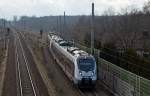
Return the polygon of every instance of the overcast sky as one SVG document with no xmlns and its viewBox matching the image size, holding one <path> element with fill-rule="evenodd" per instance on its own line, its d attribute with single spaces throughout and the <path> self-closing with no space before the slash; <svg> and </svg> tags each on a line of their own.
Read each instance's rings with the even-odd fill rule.
<svg viewBox="0 0 150 96">
<path fill-rule="evenodd" d="M 86 15 L 91 14 L 91 3 L 94 2 L 95 4 L 95 13 L 98 14 L 102 14 L 104 10 L 108 9 L 109 8 L 114 8 L 116 11 L 117 12 L 122 8 L 128 7 L 129 6 L 134 5 L 134 7 L 138 7 L 141 8 L 146 0 L 0 0 L 0 18 L 3 18 L 12 19 L 12 18 L 14 15 L 19 16 L 23 15 L 30 16 L 40 16 L 57 15 L 62 15 L 65 10 L 66 12 L 66 14 L 73 15 Z"/>
</svg>

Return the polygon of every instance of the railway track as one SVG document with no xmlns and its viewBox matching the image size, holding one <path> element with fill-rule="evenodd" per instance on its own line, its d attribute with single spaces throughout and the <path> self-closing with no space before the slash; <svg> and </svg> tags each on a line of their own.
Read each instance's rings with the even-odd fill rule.
<svg viewBox="0 0 150 96">
<path fill-rule="evenodd" d="M 19 82 L 20 88 L 19 86 L 20 90 L 20 96 L 37 96 L 38 92 L 36 92 L 37 88 L 35 88 L 36 87 L 40 88 L 37 85 L 35 82 L 34 83 L 33 85 L 33 81 L 30 72 L 31 74 L 30 70 L 31 65 L 29 68 L 28 60 L 30 60 L 30 57 L 26 57 L 25 55 L 29 56 L 29 54 L 25 54 L 24 51 L 28 53 L 28 50 L 24 50 L 28 48 L 25 48 L 25 45 L 27 44 L 23 44 L 22 46 L 21 41 L 22 43 L 26 43 L 25 41 L 25 37 L 23 33 L 18 33 L 18 37 L 17 35 L 18 39 L 17 37 L 18 45 L 16 46 L 18 46 L 17 50 L 16 54 L 17 52 L 17 67 L 19 75 L 18 74 L 19 78 L 20 84 Z M 97 89 L 89 90 L 83 90 L 77 89 L 76 92 L 72 92 L 78 94 L 81 94 L 76 96 L 101 96 L 99 95 L 104 96 L 109 96 L 111 95 L 107 95 L 103 93 L 99 92 L 99 88 L 95 88 Z M 25 80 L 24 82 L 28 81 L 28 84 L 24 83 L 26 84 L 23 85 L 22 77 L 24 80 L 25 78 Z M 21 62 L 22 61 L 25 63 L 22 65 L 20 64 Z M 56 56 L 51 57 L 54 59 L 58 59 L 57 58 L 53 58 Z M 50 57 L 46 55 L 45 58 Z M 23 76 L 21 75 L 23 74 L 25 74 L 25 76 L 21 77 Z M 25 71 L 20 71 L 23 69 Z M 56 63 L 55 66 L 53 67 L 56 67 Z M 29 76 L 27 77 L 29 78 L 25 77 L 26 76 Z M 35 84 L 36 84 L 36 86 L 34 87 Z M 57 67 L 59 65 L 58 63 Z M 29 75 L 30 73 L 30 76 L 27 75 Z M 41 95 L 44 96 L 46 95 Z M 19 37 L 20 35 L 20 39 Z M 22 60 L 20 60 L 21 58 Z M 29 63 L 31 63 L 30 61 Z M 26 79 L 28 79 L 27 81 Z M 70 91 L 69 93 L 71 93 Z M 102 94 L 104 95 L 101 95 Z"/>
<path fill-rule="evenodd" d="M 24 50 L 22 46 L 21 41 L 19 37 L 20 36 L 15 36 L 17 37 L 15 41 L 16 49 L 16 54 L 17 70 L 18 74 L 19 88 L 19 96 L 37 96 L 38 92 L 36 92 L 35 88 L 35 84 L 34 86 L 33 81 L 31 73 L 28 62 L 27 58 L 26 58 Z M 17 32 L 16 35 L 18 35 Z"/>
<path fill-rule="evenodd" d="M 95 90 L 94 89 L 92 90 L 79 90 L 80 94 L 83 96 L 99 96 Z"/>
<path fill-rule="evenodd" d="M 14 34 L 10 33 L 9 37 L 8 50 L 8 54 L 7 58 L 6 67 L 3 86 L 2 92 L 2 96 L 15 96 L 17 95 L 16 92 L 17 94 L 16 90 L 17 92 L 16 87 L 16 82 L 17 84 L 16 79 L 16 70 L 15 72 L 16 68 L 15 55 L 14 37 Z"/>
</svg>

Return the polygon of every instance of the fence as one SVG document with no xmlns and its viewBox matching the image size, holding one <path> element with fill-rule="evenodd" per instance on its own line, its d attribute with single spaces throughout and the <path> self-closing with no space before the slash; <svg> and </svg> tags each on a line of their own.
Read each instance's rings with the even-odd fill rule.
<svg viewBox="0 0 150 96">
<path fill-rule="evenodd" d="M 98 76 L 100 80 L 106 84 L 113 92 L 121 96 L 150 96 L 150 80 L 148 80 L 137 75 L 123 69 L 105 60 L 101 58 L 99 58 L 99 66 L 98 64 L 99 72 L 99 76 Z"/>
</svg>

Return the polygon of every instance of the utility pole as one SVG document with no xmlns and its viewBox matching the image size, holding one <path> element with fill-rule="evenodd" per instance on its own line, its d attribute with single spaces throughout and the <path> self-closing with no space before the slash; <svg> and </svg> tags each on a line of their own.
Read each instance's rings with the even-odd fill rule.
<svg viewBox="0 0 150 96">
<path fill-rule="evenodd" d="M 5 19 L 3 21 L 4 27 L 5 29 L 6 24 Z"/>
<path fill-rule="evenodd" d="M 6 24 L 5 19 L 3 19 L 3 23 L 4 31 L 3 29 L 5 37 L 4 40 L 4 49 L 6 49 L 6 36 L 7 38 L 6 32 L 6 28 L 5 30 Z"/>
<path fill-rule="evenodd" d="M 66 33 L 65 35 L 66 31 L 65 33 L 66 29 L 66 21 L 65 10 L 64 13 L 64 19 L 63 32 L 63 38 L 65 38 L 65 37 Z"/>
<path fill-rule="evenodd" d="M 13 20 L 14 26 L 17 26 L 17 16 L 13 16 Z M 20 25 L 21 25 L 21 24 L 20 23 Z"/>
<path fill-rule="evenodd" d="M 92 12 L 91 25 L 91 54 L 94 54 L 94 3 L 92 3 Z"/>
<path fill-rule="evenodd" d="M 26 30 L 26 21 L 25 20 L 23 21 L 24 31 Z"/>
<path fill-rule="evenodd" d="M 61 16 L 59 16 L 59 35 L 62 36 L 62 33 L 61 30 L 62 32 L 61 27 Z"/>
<path fill-rule="evenodd" d="M 148 35 L 149 35 L 147 30 L 144 30 L 143 33 L 143 47 L 144 55 L 146 51 L 147 52 L 148 51 L 147 46 Z"/>
<path fill-rule="evenodd" d="M 59 32 L 59 17 L 57 15 L 56 20 L 57 24 L 56 27 L 57 35 Z"/>
</svg>

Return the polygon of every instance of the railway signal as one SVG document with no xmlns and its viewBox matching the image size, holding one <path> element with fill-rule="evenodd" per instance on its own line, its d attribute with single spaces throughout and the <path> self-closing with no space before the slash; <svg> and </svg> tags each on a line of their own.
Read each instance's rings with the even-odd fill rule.
<svg viewBox="0 0 150 96">
<path fill-rule="evenodd" d="M 6 22 L 4 18 L 3 21 L 3 27 L 4 37 L 5 35 L 4 40 L 4 49 L 6 49 L 6 40 L 7 34 L 6 36 L 6 31 L 5 26 L 6 28 Z"/>
<path fill-rule="evenodd" d="M 10 32 L 10 28 L 7 28 L 7 36 L 8 36 Z"/>
<path fill-rule="evenodd" d="M 43 32 L 42 28 L 40 31 L 40 35 L 42 39 Z"/>
</svg>

